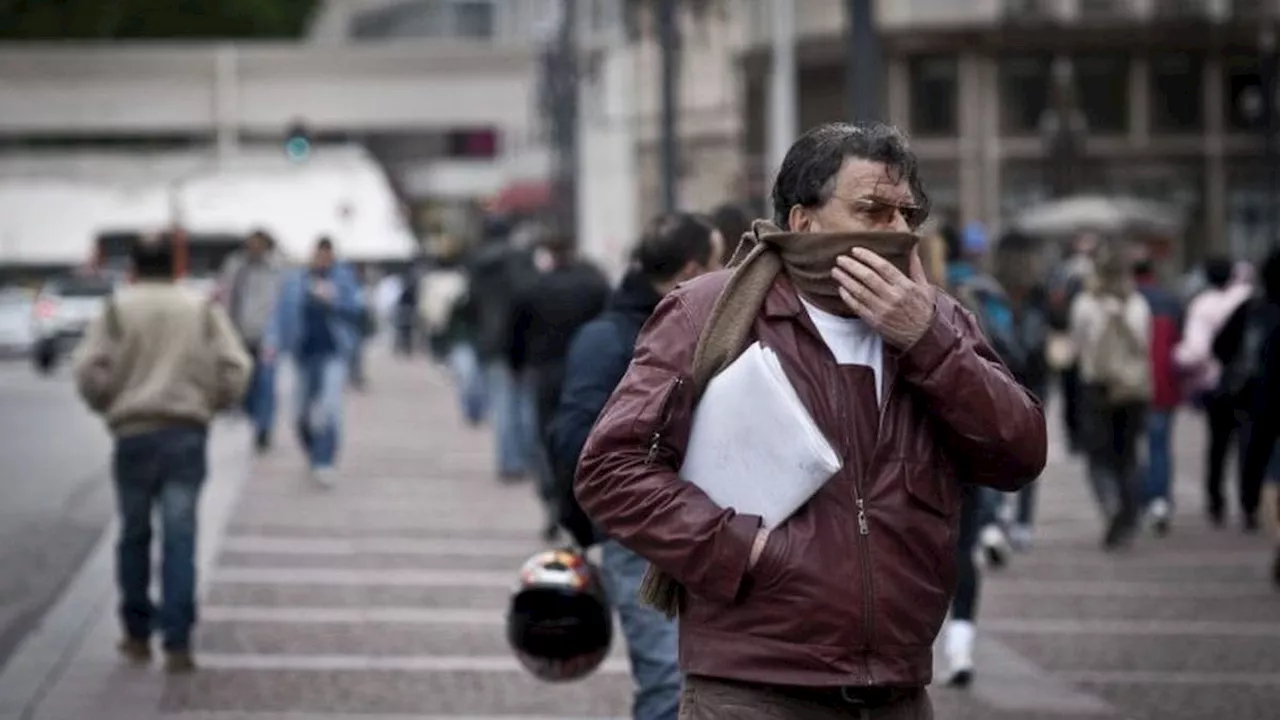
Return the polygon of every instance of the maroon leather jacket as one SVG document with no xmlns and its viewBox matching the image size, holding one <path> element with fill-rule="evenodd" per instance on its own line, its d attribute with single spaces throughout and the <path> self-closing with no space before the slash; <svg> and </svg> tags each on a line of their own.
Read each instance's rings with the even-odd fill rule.
<svg viewBox="0 0 1280 720">
<path fill-rule="evenodd" d="M 777 279 L 755 321 L 752 336 L 773 349 L 817 424 L 845 458 L 844 468 L 792 517 L 773 530 L 755 567 L 748 572 L 750 550 L 761 519 L 717 506 L 701 490 L 677 477 L 690 430 L 693 406 L 689 382 L 696 340 L 728 275 L 720 271 L 680 287 L 663 300 L 640 335 L 631 366 L 601 414 L 580 459 L 574 490 L 584 509 L 607 533 L 681 582 L 690 594 L 680 621 L 680 662 L 686 673 L 761 683 L 809 686 L 925 686 L 932 680 L 932 646 L 952 598 L 961 481 L 1015 491 L 1040 474 L 1047 458 L 1043 411 L 1034 397 L 1016 383 L 985 342 L 972 316 L 940 291 L 933 324 L 908 352 L 884 354 L 886 393 L 872 452 L 860 461 L 850 453 L 848 428 L 878 420 L 850 414 L 841 399 L 852 387 L 813 326 L 788 279 Z"/>
</svg>

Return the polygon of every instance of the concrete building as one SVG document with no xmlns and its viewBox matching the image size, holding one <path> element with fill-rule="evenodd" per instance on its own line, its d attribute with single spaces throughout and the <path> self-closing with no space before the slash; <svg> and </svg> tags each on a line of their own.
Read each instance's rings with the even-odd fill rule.
<svg viewBox="0 0 1280 720">
<path fill-rule="evenodd" d="M 330 0 L 321 7 L 308 42 L 49 44 L 0 45 L 0 175 L 79 181 L 67 168 L 106 182 L 121 160 L 136 159 L 140 167 L 195 161 L 211 169 L 244 153 L 258 156 L 280 146 L 290 125 L 301 121 L 314 137 L 318 147 L 359 143 L 381 161 L 400 196 L 420 203 L 430 225 L 448 225 L 460 210 L 516 181 L 546 178 L 550 165 L 538 98 L 538 60 L 553 2 L 549 0 Z"/>
<path fill-rule="evenodd" d="M 1039 130 L 1049 103 L 1053 57 L 1069 57 L 1074 68 L 1076 98 L 1089 128 L 1081 162 L 1083 189 L 1171 200 L 1185 209 L 1191 225 L 1181 253 L 1186 260 L 1212 250 L 1257 258 L 1268 248 L 1267 213 L 1280 199 L 1268 200 L 1260 97 L 1260 61 L 1280 5 L 1272 0 L 879 0 L 874 7 L 886 54 L 885 102 L 889 119 L 909 131 L 925 164 L 926 180 L 941 210 L 997 227 L 1019 209 L 1048 195 L 1047 145 Z M 845 116 L 842 0 L 795 0 L 801 128 Z M 767 0 L 745 0 L 735 6 L 745 13 L 746 39 L 743 54 L 742 144 L 758 196 L 772 174 L 762 166 L 770 53 Z"/>
</svg>

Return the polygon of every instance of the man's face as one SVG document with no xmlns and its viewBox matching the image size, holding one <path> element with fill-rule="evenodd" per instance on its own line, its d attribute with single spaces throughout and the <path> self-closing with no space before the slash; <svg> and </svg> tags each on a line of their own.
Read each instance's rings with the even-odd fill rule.
<svg viewBox="0 0 1280 720">
<path fill-rule="evenodd" d="M 710 238 L 711 242 L 711 254 L 707 265 L 702 270 L 701 274 L 717 271 L 723 268 L 723 259 L 725 252 L 725 247 L 726 241 L 722 233 L 718 230 L 713 230 Z"/>
<path fill-rule="evenodd" d="M 917 213 L 918 206 L 905 178 L 896 178 L 884 164 L 857 158 L 848 158 L 835 177 L 835 188 L 830 198 L 820 206 L 809 208 L 794 206 L 790 212 L 789 223 L 792 230 L 799 232 L 827 232 L 910 231 L 914 229 L 911 220 Z"/>
<path fill-rule="evenodd" d="M 253 235 L 248 238 L 247 245 L 247 251 L 251 258 L 257 259 L 266 255 L 268 251 L 268 244 L 265 238 L 260 235 Z"/>
<path fill-rule="evenodd" d="M 311 267 L 313 271 L 320 272 L 325 272 L 332 268 L 334 264 L 334 251 L 330 248 L 318 248 L 313 256 Z"/>
</svg>

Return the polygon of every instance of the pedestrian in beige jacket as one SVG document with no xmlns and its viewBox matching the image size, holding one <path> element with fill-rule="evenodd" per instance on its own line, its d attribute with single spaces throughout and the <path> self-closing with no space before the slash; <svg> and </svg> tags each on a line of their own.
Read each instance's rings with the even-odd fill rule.
<svg viewBox="0 0 1280 720">
<path fill-rule="evenodd" d="M 184 672 L 194 669 L 190 641 L 195 618 L 195 553 L 198 499 L 207 471 L 207 427 L 217 412 L 235 407 L 244 396 L 252 363 L 223 308 L 174 282 L 173 245 L 166 237 L 140 242 L 133 252 L 135 282 L 109 299 L 102 315 L 90 325 L 75 358 L 77 388 L 89 407 L 103 416 L 115 439 L 113 475 L 121 518 L 117 577 L 121 595 L 120 614 L 124 635 L 119 649 L 129 661 L 148 662 L 152 633 L 162 633 L 169 671 Z M 162 600 L 158 607 L 150 600 L 152 513 L 158 507 L 163 531 L 161 574 Z"/>
</svg>

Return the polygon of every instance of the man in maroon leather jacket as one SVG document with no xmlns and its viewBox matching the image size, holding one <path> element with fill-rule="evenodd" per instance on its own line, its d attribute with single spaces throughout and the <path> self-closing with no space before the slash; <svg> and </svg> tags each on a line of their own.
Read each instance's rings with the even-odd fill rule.
<svg viewBox="0 0 1280 720">
<path fill-rule="evenodd" d="M 680 617 L 680 660 L 687 675 L 682 718 L 911 718 L 932 716 L 925 687 L 931 680 L 932 644 L 946 613 L 954 582 L 954 545 L 961 483 L 974 483 L 1013 492 L 1040 473 L 1046 461 L 1046 436 L 1042 410 L 1035 398 L 1018 385 L 988 346 L 969 313 L 929 284 L 914 251 L 908 276 L 877 256 L 860 249 L 841 253 L 830 271 L 831 287 L 814 286 L 812 277 L 783 265 L 755 317 L 749 338 L 773 349 L 812 417 L 842 457 L 844 466 L 797 514 L 767 533 L 758 518 L 715 505 L 700 489 L 678 477 L 695 407 L 689 388 L 696 343 L 729 274 L 717 272 L 681 286 L 663 299 L 638 340 L 633 363 L 599 418 L 581 458 L 574 490 L 584 509 L 604 530 L 682 584 L 688 595 Z M 917 175 L 916 162 L 902 135 L 890 126 L 831 124 L 812 129 L 790 149 L 773 191 L 774 224 L 791 233 L 914 230 L 927 214 L 928 202 Z"/>
</svg>

